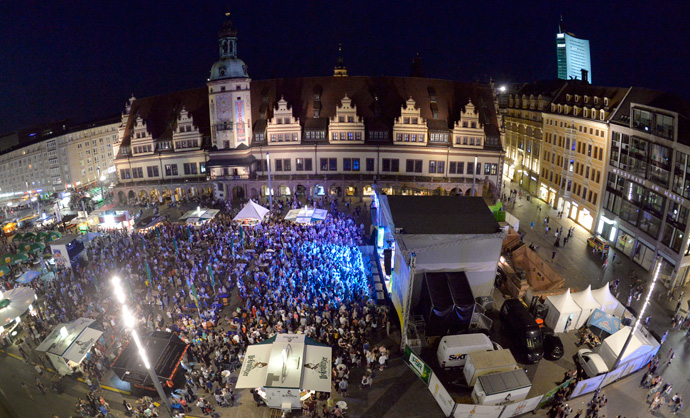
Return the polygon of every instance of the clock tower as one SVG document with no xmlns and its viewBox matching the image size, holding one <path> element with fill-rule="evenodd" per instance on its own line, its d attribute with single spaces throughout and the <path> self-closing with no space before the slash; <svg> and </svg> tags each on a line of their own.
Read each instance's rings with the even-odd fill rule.
<svg viewBox="0 0 690 418">
<path fill-rule="evenodd" d="M 211 129 L 212 144 L 220 150 L 237 148 L 240 144 L 250 145 L 252 136 L 250 84 L 251 80 L 248 75 L 246 64 L 237 57 L 237 31 L 229 18 L 230 13 L 226 13 L 226 19 L 218 35 L 219 49 L 219 59 L 212 67 L 207 84 L 209 93 L 209 110 Z"/>
</svg>

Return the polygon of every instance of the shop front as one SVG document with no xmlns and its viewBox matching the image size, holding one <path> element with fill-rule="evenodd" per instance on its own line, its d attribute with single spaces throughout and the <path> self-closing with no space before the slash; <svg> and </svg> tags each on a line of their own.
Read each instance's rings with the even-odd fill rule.
<svg viewBox="0 0 690 418">
<path fill-rule="evenodd" d="M 570 210 L 568 214 L 568 217 L 572 220 L 576 222 L 577 222 L 579 209 L 579 205 L 577 202 L 573 202 L 572 201 Z"/>
<path fill-rule="evenodd" d="M 618 236 L 615 243 L 615 247 L 629 257 L 632 257 L 635 246 L 635 238 L 634 234 L 630 232 L 625 230 L 620 226 Z"/>
<path fill-rule="evenodd" d="M 647 271 L 651 269 L 655 256 L 655 250 L 654 246 L 640 237 L 638 237 L 633 254 L 633 260 Z"/>
<path fill-rule="evenodd" d="M 592 230 L 593 226 L 594 219 L 589 209 L 585 208 L 582 208 L 579 213 L 578 215 L 577 222 L 581 225 L 586 229 L 590 231 Z"/>
<path fill-rule="evenodd" d="M 607 218 L 603 213 L 599 219 L 597 230 L 597 234 L 603 237 L 611 242 L 615 241 L 616 232 L 617 230 L 616 225 L 616 221 L 612 219 Z"/>
</svg>

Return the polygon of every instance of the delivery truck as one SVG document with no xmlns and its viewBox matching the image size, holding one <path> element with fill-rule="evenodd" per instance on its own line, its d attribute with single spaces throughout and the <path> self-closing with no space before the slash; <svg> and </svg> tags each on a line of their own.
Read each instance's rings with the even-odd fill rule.
<svg viewBox="0 0 690 418">
<path fill-rule="evenodd" d="M 474 386 L 478 378 L 488 374 L 504 372 L 513 370 L 517 368 L 517 362 L 512 354 L 509 350 L 496 350 L 492 351 L 487 351 L 470 353 L 468 354 L 463 374 L 467 383 L 470 387 Z"/>
<path fill-rule="evenodd" d="M 521 368 L 505 372 L 485 375 L 478 378 L 473 390 L 472 395 L 473 403 L 483 405 L 499 405 L 526 399 L 532 385 L 527 376 L 525 370 Z"/>
<path fill-rule="evenodd" d="M 447 368 L 464 367 L 467 355 L 473 352 L 486 351 L 490 351 L 494 349 L 492 341 L 484 334 L 479 333 L 475 334 L 452 335 L 443 337 L 440 342 L 437 352 L 437 356 L 439 364 L 442 368 Z"/>
</svg>

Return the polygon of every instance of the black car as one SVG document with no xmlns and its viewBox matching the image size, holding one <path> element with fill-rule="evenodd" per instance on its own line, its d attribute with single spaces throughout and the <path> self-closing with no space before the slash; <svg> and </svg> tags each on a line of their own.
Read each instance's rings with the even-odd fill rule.
<svg viewBox="0 0 690 418">
<path fill-rule="evenodd" d="M 564 354 L 564 349 L 563 344 L 560 338 L 554 332 L 554 331 L 547 327 L 542 327 L 542 333 L 544 352 L 544 357 L 548 360 L 557 360 L 561 358 Z"/>
</svg>

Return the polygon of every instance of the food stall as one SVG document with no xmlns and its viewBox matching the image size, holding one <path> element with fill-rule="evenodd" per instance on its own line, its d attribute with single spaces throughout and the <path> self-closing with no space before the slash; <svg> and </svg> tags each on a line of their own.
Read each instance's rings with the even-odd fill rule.
<svg viewBox="0 0 690 418">
<path fill-rule="evenodd" d="M 101 327 L 94 319 L 86 318 L 81 318 L 67 323 L 62 323 L 57 326 L 36 349 L 35 351 L 44 352 L 56 370 L 61 376 L 70 375 L 76 370 L 87 355 L 89 351 L 96 343 L 103 333 Z"/>
<path fill-rule="evenodd" d="M 279 334 L 274 337 L 260 343 L 248 346 L 235 388 L 250 388 L 256 390 L 265 401 L 268 407 L 285 410 L 300 409 L 303 401 L 307 400 L 314 391 L 331 392 L 331 371 L 332 349 L 313 340 L 301 334 Z"/>
<path fill-rule="evenodd" d="M 264 217 L 269 213 L 268 209 L 250 200 L 243 208 L 234 218 L 233 221 L 244 225 L 255 225 L 263 221 Z"/>
<path fill-rule="evenodd" d="M 197 209 L 188 211 L 179 218 L 177 222 L 194 225 L 199 225 L 208 221 L 214 218 L 220 211 L 216 209 L 202 208 L 198 205 Z"/>
<path fill-rule="evenodd" d="M 306 224 L 314 223 L 319 221 L 323 221 L 326 217 L 328 213 L 328 210 L 312 208 L 306 206 L 299 209 L 293 209 L 288 212 L 285 217 L 285 220 L 297 223 Z"/>
<path fill-rule="evenodd" d="M 132 228 L 133 222 L 130 218 L 129 211 L 105 211 L 98 215 L 98 227 L 104 229 L 108 230 L 119 229 Z"/>
</svg>

